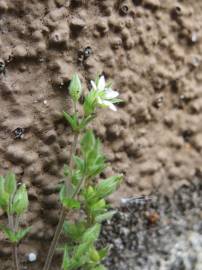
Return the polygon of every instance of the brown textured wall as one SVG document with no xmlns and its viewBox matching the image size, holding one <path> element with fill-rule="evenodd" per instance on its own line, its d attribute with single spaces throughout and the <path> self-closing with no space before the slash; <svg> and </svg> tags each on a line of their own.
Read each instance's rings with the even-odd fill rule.
<svg viewBox="0 0 202 270">
<path fill-rule="evenodd" d="M 66 1 L 62 0 L 0 0 L 0 50 L 1 66 L 5 65 L 5 70 L 1 67 L 0 81 L 0 173 L 4 174 L 8 169 L 14 170 L 19 180 L 25 182 L 29 189 L 31 203 L 30 208 L 31 212 L 25 216 L 23 223 L 33 225 L 31 240 L 26 240 L 21 250 L 22 254 L 33 248 L 38 251 L 38 242 L 48 240 L 53 232 L 52 226 L 57 222 L 58 205 L 56 191 L 58 181 L 62 178 L 62 167 L 68 158 L 68 152 L 72 134 L 61 116 L 61 111 L 65 109 L 70 110 L 67 87 L 73 72 L 77 71 L 85 85 L 98 73 L 102 73 L 114 82 L 114 88 L 120 91 L 122 97 L 126 102 L 121 105 L 117 113 L 107 110 L 101 113 L 95 125 L 97 133 L 104 142 L 107 156 L 112 165 L 112 169 L 108 169 L 105 174 L 109 175 L 113 172 L 123 172 L 126 180 L 113 200 L 118 201 L 120 197 L 141 192 L 147 193 L 154 189 L 170 190 L 181 183 L 191 181 L 195 175 L 201 173 L 202 129 L 202 41 L 202 1 L 148 0 L 109 1 L 83 0 Z M 0 233 L 0 253 L 1 259 L 10 252 Z M 21 139 L 16 139 L 14 130 L 19 127 L 25 132 Z M 10 268 L 2 266 L 1 270 Z"/>
</svg>

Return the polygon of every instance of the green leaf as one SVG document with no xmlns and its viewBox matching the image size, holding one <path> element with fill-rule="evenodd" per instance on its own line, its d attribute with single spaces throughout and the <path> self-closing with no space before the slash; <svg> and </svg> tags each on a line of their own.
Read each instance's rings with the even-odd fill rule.
<svg viewBox="0 0 202 270">
<path fill-rule="evenodd" d="M 85 242 L 91 243 L 97 240 L 99 236 L 101 227 L 100 224 L 95 224 L 95 225 L 87 230 L 84 234 L 82 238 L 82 241 Z"/>
<path fill-rule="evenodd" d="M 93 203 L 97 202 L 96 193 L 93 187 L 91 186 L 87 187 L 89 188 L 83 190 L 83 194 L 84 198 L 87 203 Z"/>
<path fill-rule="evenodd" d="M 11 172 L 9 172 L 6 176 L 5 182 L 4 186 L 5 184 L 5 190 L 8 194 L 9 192 L 9 195 L 13 195 L 15 193 L 16 189 L 16 181 L 15 174 Z"/>
<path fill-rule="evenodd" d="M 72 198 L 71 197 L 73 193 L 73 188 L 71 184 L 69 183 L 68 182 L 68 187 L 66 183 L 62 184 L 59 195 L 60 201 L 63 205 L 64 200 L 68 198 Z"/>
<path fill-rule="evenodd" d="M 16 192 L 16 193 L 13 200 L 13 205 L 12 209 L 15 213 L 19 215 L 24 213 L 27 210 L 29 202 L 28 200 L 28 196 L 25 184 L 22 184 L 18 189 Z"/>
<path fill-rule="evenodd" d="M 93 165 L 88 167 L 88 174 L 87 172 L 88 177 L 94 177 L 98 175 L 106 168 L 106 164 L 101 164 L 97 165 Z"/>
<path fill-rule="evenodd" d="M 104 248 L 103 248 L 98 251 L 99 253 L 101 261 L 102 260 L 107 256 L 110 250 L 110 247 L 108 246 Z"/>
<path fill-rule="evenodd" d="M 73 158 L 77 168 L 81 173 L 84 173 L 85 169 L 85 164 L 84 160 L 77 156 L 74 156 Z"/>
<path fill-rule="evenodd" d="M 84 135 L 81 141 L 81 148 L 83 153 L 89 153 L 90 150 L 94 148 L 95 142 L 95 137 L 92 131 L 90 130 L 88 130 Z"/>
<path fill-rule="evenodd" d="M 17 232 L 15 232 L 11 229 L 0 224 L 0 228 L 4 233 L 6 236 L 10 241 L 10 242 L 14 243 L 18 243 L 20 240 L 24 238 L 27 233 L 31 230 L 31 227 L 29 227 L 25 229 L 20 230 Z"/>
<path fill-rule="evenodd" d="M 11 241 L 9 242 L 16 243 L 17 241 L 17 240 L 15 232 L 14 233 L 11 229 L 0 224 L 0 228 L 4 233 L 6 237 Z"/>
<path fill-rule="evenodd" d="M 31 227 L 29 227 L 18 231 L 16 234 L 16 238 L 17 242 L 18 242 L 24 238 L 30 231 L 31 229 Z"/>
<path fill-rule="evenodd" d="M 85 265 L 88 263 L 88 259 L 89 260 L 87 255 L 85 254 L 84 256 L 80 255 L 78 255 L 76 254 L 71 260 L 70 264 L 69 269 L 74 270 L 81 269 L 80 267 Z M 88 252 L 87 250 L 86 253 Z M 81 253 L 82 255 L 82 252 Z"/>
<path fill-rule="evenodd" d="M 111 211 L 107 212 L 103 214 L 99 215 L 95 218 L 96 222 L 100 223 L 106 220 L 110 220 L 117 211 Z"/>
<path fill-rule="evenodd" d="M 69 90 L 70 95 L 73 101 L 76 102 L 78 101 L 81 95 L 82 91 L 81 81 L 80 80 L 78 74 L 74 74 L 70 83 Z"/>
<path fill-rule="evenodd" d="M 5 211 L 7 211 L 9 202 L 9 195 L 7 193 L 3 193 L 5 194 L 1 195 L 0 200 L 0 207 Z"/>
<path fill-rule="evenodd" d="M 118 176 L 113 176 L 108 178 L 108 179 L 101 181 L 96 188 L 96 193 L 98 197 L 103 198 L 104 198 L 110 195 L 114 192 L 115 192 L 117 188 L 122 180 L 122 175 L 116 175 Z"/>
<path fill-rule="evenodd" d="M 75 258 L 78 258 L 84 256 L 87 252 L 88 254 L 91 245 L 90 241 L 82 243 L 77 247 L 77 248 L 75 252 Z"/>
<path fill-rule="evenodd" d="M 88 124 L 95 118 L 95 114 L 91 114 L 93 115 L 88 115 L 88 116 L 83 118 L 80 123 L 79 128 L 80 126 L 80 130 L 81 130 L 87 127 Z"/>
<path fill-rule="evenodd" d="M 86 166 L 87 176 L 90 177 L 95 177 L 95 176 L 100 174 L 105 168 L 106 167 L 105 158 L 101 151 L 101 145 L 100 141 L 96 139 L 94 145 L 91 149 L 89 149 L 86 155 Z"/>
<path fill-rule="evenodd" d="M 63 227 L 63 228 L 65 235 L 69 238 L 74 241 L 79 241 L 84 233 L 86 229 L 85 222 L 81 221 L 74 224 L 75 223 L 68 223 L 66 220 Z"/>
<path fill-rule="evenodd" d="M 62 266 L 62 270 L 69 270 L 70 258 L 69 259 L 68 248 L 66 244 L 64 248 L 63 259 Z"/>
<path fill-rule="evenodd" d="M 4 187 L 5 181 L 4 177 L 0 176 L 0 195 L 4 193 L 5 192 L 5 188 Z"/>
<path fill-rule="evenodd" d="M 80 170 L 74 170 L 71 177 L 72 184 L 75 186 L 77 186 L 79 182 L 80 182 L 82 178 L 82 174 Z"/>
<path fill-rule="evenodd" d="M 78 131 L 78 120 L 76 115 L 70 116 L 67 112 L 63 112 L 63 114 L 65 118 L 71 127 L 73 131 Z"/>
<path fill-rule="evenodd" d="M 79 209 L 80 207 L 80 202 L 72 198 L 64 198 L 62 202 L 63 206 L 69 209 Z"/>
<path fill-rule="evenodd" d="M 105 212 L 106 207 L 106 203 L 104 199 L 101 199 L 95 203 L 93 203 L 91 204 L 90 202 L 90 207 L 89 205 L 90 211 L 91 213 L 94 217 L 98 215 L 103 214 L 104 210 Z"/>
<path fill-rule="evenodd" d="M 61 187 L 59 195 L 60 201 L 62 204 L 64 199 L 67 195 L 67 188 L 65 184 L 62 184 Z"/>
<path fill-rule="evenodd" d="M 97 95 L 98 95 L 97 91 L 93 90 L 91 90 L 85 98 L 84 103 L 84 109 L 85 117 L 86 117 L 93 114 L 95 111 L 97 103 Z"/>
<path fill-rule="evenodd" d="M 94 140 L 92 142 L 91 148 L 88 148 L 87 155 L 87 161 L 88 165 L 91 164 L 97 163 L 97 159 L 99 161 L 98 159 L 102 157 L 104 158 L 104 157 L 101 152 L 101 144 L 99 140 L 98 139 L 96 140 L 94 136 Z"/>
<path fill-rule="evenodd" d="M 64 176 L 68 177 L 69 176 L 71 175 L 71 172 L 69 167 L 66 163 L 63 168 Z"/>
</svg>

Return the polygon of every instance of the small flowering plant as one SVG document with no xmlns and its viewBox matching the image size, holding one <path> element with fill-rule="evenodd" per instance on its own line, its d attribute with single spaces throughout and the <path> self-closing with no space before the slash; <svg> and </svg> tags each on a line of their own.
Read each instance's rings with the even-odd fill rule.
<svg viewBox="0 0 202 270">
<path fill-rule="evenodd" d="M 60 188 L 59 197 L 61 204 L 61 208 L 59 220 L 53 239 L 50 246 L 43 270 L 47 270 L 51 269 L 52 260 L 62 233 L 67 236 L 68 241 L 64 243 L 60 249 L 63 253 L 63 258 L 61 266 L 61 270 L 102 270 L 106 269 L 102 264 L 102 260 L 108 255 L 108 247 L 97 249 L 96 242 L 99 237 L 102 222 L 109 219 L 114 215 L 115 211 L 109 211 L 109 206 L 106 202 L 106 198 L 116 190 L 122 181 L 122 175 L 115 175 L 105 179 L 100 179 L 100 175 L 108 165 L 102 150 L 101 142 L 95 135 L 93 131 L 89 128 L 89 124 L 95 119 L 98 108 L 108 108 L 116 112 L 117 108 L 114 104 L 122 101 L 117 98 L 120 94 L 111 88 L 110 84 L 106 83 L 104 76 L 98 77 L 95 81 L 91 81 L 91 89 L 84 98 L 82 115 L 78 114 L 77 107 L 82 94 L 82 88 L 81 81 L 76 73 L 72 78 L 69 88 L 69 91 L 73 107 L 73 114 L 63 112 L 65 118 L 73 133 L 74 137 L 70 154 L 69 163 L 64 165 L 64 181 Z M 27 210 L 28 204 L 28 199 L 26 189 L 23 184 L 17 188 L 15 174 L 9 173 L 6 178 L 0 177 L 0 207 L 8 214 L 8 227 L 0 225 L 0 227 L 8 238 L 13 244 L 13 250 L 14 270 L 20 270 L 19 265 L 17 251 L 17 247 L 21 239 L 26 235 L 30 228 L 23 229 L 19 229 L 19 217 Z M 78 218 L 70 222 L 67 218 L 67 213 L 72 212 L 78 212 Z"/>
<path fill-rule="evenodd" d="M 52 259 L 62 228 L 69 241 L 63 248 L 63 257 L 62 270 L 102 270 L 106 269 L 101 263 L 103 259 L 108 253 L 108 248 L 96 249 L 96 242 L 99 236 L 102 222 L 110 218 L 114 215 L 114 211 L 108 211 L 109 206 L 106 202 L 106 198 L 118 188 L 122 179 L 121 175 L 112 176 L 106 179 L 99 179 L 99 176 L 108 165 L 102 151 L 101 142 L 88 127 L 90 123 L 94 120 L 98 109 L 107 107 L 115 112 L 117 109 L 114 104 L 121 101 L 118 97 L 119 93 L 113 90 L 110 84 L 106 83 L 104 76 L 98 77 L 95 81 L 91 81 L 91 89 L 84 98 L 83 107 L 83 112 L 82 116 L 78 116 L 77 107 L 80 98 L 82 94 L 82 88 L 81 81 L 76 73 L 72 79 L 70 85 L 69 90 L 74 110 L 72 116 L 64 111 L 64 116 L 68 123 L 71 127 L 74 134 L 74 138 L 69 165 L 65 165 L 64 172 L 65 181 L 60 192 L 60 199 L 62 207 L 59 223 L 48 254 L 44 270 L 50 269 Z M 82 217 L 72 222 L 66 221 L 66 212 L 71 210 L 82 212 Z"/>
<path fill-rule="evenodd" d="M 8 224 L 4 225 L 0 224 L 0 230 L 2 230 L 12 245 L 13 261 L 14 265 L 14 269 L 19 270 L 18 253 L 18 245 L 20 242 L 26 235 L 30 231 L 30 227 L 26 228 L 20 228 L 20 220 L 22 215 L 27 211 L 28 205 L 28 197 L 26 188 L 24 183 L 17 187 L 17 184 L 15 176 L 11 171 L 4 177 L 0 175 L 0 208 L 6 213 L 8 220 Z"/>
</svg>

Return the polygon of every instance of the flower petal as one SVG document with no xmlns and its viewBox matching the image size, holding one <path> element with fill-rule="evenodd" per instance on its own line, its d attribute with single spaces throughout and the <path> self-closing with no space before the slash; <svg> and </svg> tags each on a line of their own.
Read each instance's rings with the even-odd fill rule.
<svg viewBox="0 0 202 270">
<path fill-rule="evenodd" d="M 108 89 L 106 89 L 105 96 L 106 99 L 111 99 L 115 98 L 120 94 L 118 92 L 113 90 L 110 88 Z"/>
<path fill-rule="evenodd" d="M 117 109 L 112 102 L 111 102 L 107 100 L 102 100 L 102 104 L 110 108 L 111 110 L 116 111 L 117 111 Z"/>
<path fill-rule="evenodd" d="M 91 85 L 94 90 L 97 90 L 97 87 L 94 81 L 91 80 L 90 83 L 91 81 Z"/>
<path fill-rule="evenodd" d="M 101 76 L 98 83 L 98 87 L 97 87 L 99 91 L 104 91 L 105 87 L 105 77 L 103 76 Z"/>
</svg>

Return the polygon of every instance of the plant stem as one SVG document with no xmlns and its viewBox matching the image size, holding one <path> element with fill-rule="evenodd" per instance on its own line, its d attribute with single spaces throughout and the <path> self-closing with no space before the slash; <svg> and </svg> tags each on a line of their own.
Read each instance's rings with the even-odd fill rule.
<svg viewBox="0 0 202 270">
<path fill-rule="evenodd" d="M 45 270 L 49 270 L 52 262 L 53 255 L 54 255 L 57 244 L 62 231 L 63 225 L 65 220 L 66 212 L 64 207 L 62 207 L 58 224 L 52 241 L 49 250 L 47 258 L 43 269 Z"/>
<path fill-rule="evenodd" d="M 75 198 L 77 194 L 79 194 L 80 191 L 83 184 L 84 182 L 85 184 L 86 179 L 85 175 L 81 180 L 80 182 L 76 188 L 76 189 L 73 194 L 72 197 L 73 198 Z"/>
<path fill-rule="evenodd" d="M 18 257 L 18 247 L 17 243 L 12 243 L 12 255 L 14 267 L 15 270 L 20 270 L 19 262 Z M 14 218 L 12 214 L 10 215 L 9 213 L 8 217 L 9 227 L 13 232 L 16 232 L 17 228 L 15 228 L 14 222 Z"/>
<path fill-rule="evenodd" d="M 15 215 L 11 214 L 12 198 L 10 198 L 9 201 L 8 219 L 8 224 L 10 229 L 14 232 L 16 232 L 18 229 L 18 220 L 16 216 L 16 223 L 14 217 L 14 216 Z M 14 267 L 14 270 L 20 270 L 19 262 L 18 257 L 18 244 L 16 243 L 12 243 L 12 255 Z"/>
<path fill-rule="evenodd" d="M 50 247 L 48 253 L 45 264 L 43 270 L 49 270 L 51 265 L 52 261 L 55 251 L 56 247 L 62 231 L 66 215 L 66 209 L 63 207 L 62 207 L 58 224 Z M 72 146 L 70 154 L 70 158 L 69 163 L 70 171 L 73 167 L 73 156 L 75 155 L 76 151 L 79 134 L 76 133 L 74 136 L 74 140 Z M 68 182 L 66 182 L 67 187 L 68 186 Z"/>
<path fill-rule="evenodd" d="M 14 243 L 12 249 L 13 256 L 14 268 L 16 270 L 20 270 L 18 258 L 18 248 L 17 243 Z"/>
</svg>

